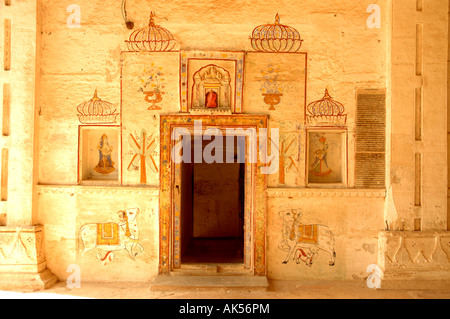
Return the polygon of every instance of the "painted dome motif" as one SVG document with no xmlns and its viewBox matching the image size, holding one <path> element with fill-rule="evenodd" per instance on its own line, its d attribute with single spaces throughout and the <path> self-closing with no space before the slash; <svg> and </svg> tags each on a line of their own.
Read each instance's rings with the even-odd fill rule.
<svg viewBox="0 0 450 319">
<path fill-rule="evenodd" d="M 280 24 L 280 19 L 277 12 L 275 19 L 275 23 L 273 24 L 260 25 L 254 29 L 250 38 L 252 47 L 257 51 L 266 52 L 297 52 L 300 48 L 303 41 L 298 31 L 292 27 Z"/>
<path fill-rule="evenodd" d="M 113 104 L 106 101 L 101 100 L 97 95 L 97 90 L 96 88 L 93 98 L 90 100 L 79 104 L 77 108 L 78 112 L 78 117 L 81 123 L 85 124 L 106 123 L 114 123 L 119 113 L 116 112 L 116 108 Z"/>
<path fill-rule="evenodd" d="M 307 107 L 307 111 L 306 118 L 308 124 L 345 124 L 347 120 L 347 114 L 344 115 L 345 109 L 343 104 L 332 99 L 327 89 L 326 88 L 324 97 L 320 100 L 312 102 Z"/>
<path fill-rule="evenodd" d="M 176 42 L 171 32 L 164 28 L 154 23 L 154 12 L 151 12 L 150 19 L 148 27 L 135 30 L 130 36 L 129 40 L 125 41 L 130 51 L 145 51 L 156 52 L 171 51 L 174 47 Z"/>
</svg>

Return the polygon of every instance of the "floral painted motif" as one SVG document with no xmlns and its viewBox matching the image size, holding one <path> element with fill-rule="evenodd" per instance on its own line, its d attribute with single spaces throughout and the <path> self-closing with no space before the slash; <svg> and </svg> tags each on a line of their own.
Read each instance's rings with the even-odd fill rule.
<svg viewBox="0 0 450 319">
<path fill-rule="evenodd" d="M 157 67 L 153 62 L 149 70 L 144 69 L 144 74 L 139 77 L 139 84 L 142 85 L 138 90 L 138 92 L 141 92 L 145 95 L 144 100 L 152 105 L 148 106 L 148 110 L 161 110 L 161 106 L 156 105 L 162 101 L 162 97 L 165 93 L 165 81 L 164 74 L 162 71 L 162 67 Z"/>
<path fill-rule="evenodd" d="M 275 110 L 275 105 L 278 105 L 281 101 L 281 99 L 283 88 L 278 82 L 278 78 L 280 74 L 279 66 L 275 66 L 269 61 L 268 67 L 264 70 L 261 71 L 262 77 L 264 80 L 261 84 L 260 90 L 264 98 L 264 102 L 270 106 L 269 110 Z"/>
<path fill-rule="evenodd" d="M 280 94 L 284 91 L 283 90 L 282 86 L 278 83 L 278 79 L 280 74 L 280 67 L 275 65 L 271 62 L 270 61 L 267 67 L 267 68 L 261 71 L 261 74 L 264 81 L 261 84 L 261 86 L 260 91 L 264 94 Z"/>
</svg>

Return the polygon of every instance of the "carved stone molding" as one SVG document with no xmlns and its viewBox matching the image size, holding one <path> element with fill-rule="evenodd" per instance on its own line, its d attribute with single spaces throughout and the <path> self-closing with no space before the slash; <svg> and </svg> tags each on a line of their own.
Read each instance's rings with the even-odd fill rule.
<svg viewBox="0 0 450 319">
<path fill-rule="evenodd" d="M 11 227 L 5 226 L 0 228 L 0 269 L 10 265 L 18 265 L 22 266 L 23 270 L 29 269 L 38 271 L 42 270 L 39 265 L 45 263 L 45 259 L 42 247 L 43 239 L 43 226 L 15 227 Z"/>
<path fill-rule="evenodd" d="M 359 189 L 332 189 L 300 188 L 268 188 L 267 193 L 269 198 L 292 198 L 307 197 L 305 198 L 314 197 L 331 197 L 354 198 L 385 198 L 386 192 L 383 190 Z"/>
<path fill-rule="evenodd" d="M 383 275 L 381 287 L 384 289 L 446 289 L 450 284 L 450 232 L 440 231 L 381 231 L 379 234 L 379 245 L 378 264 L 383 270 Z"/>
<path fill-rule="evenodd" d="M 159 188 L 137 187 L 122 187 L 100 186 L 71 186 L 49 185 L 38 185 L 35 190 L 37 194 L 61 194 L 68 195 L 72 196 L 76 194 L 88 195 L 92 194 L 107 195 L 130 196 L 129 195 L 155 196 L 159 196 Z"/>
<path fill-rule="evenodd" d="M 439 270 L 444 269 L 450 270 L 450 232 L 437 232 L 428 231 L 420 232 L 382 231 L 379 236 L 380 260 L 385 269 L 435 269 Z"/>
<path fill-rule="evenodd" d="M 41 224 L 37 226 L 23 226 L 19 227 L 7 226 L 0 227 L 0 290 L 23 289 L 39 290 L 48 288 L 57 282 L 57 278 L 46 266 L 45 253 L 43 245 L 44 228 Z"/>
</svg>

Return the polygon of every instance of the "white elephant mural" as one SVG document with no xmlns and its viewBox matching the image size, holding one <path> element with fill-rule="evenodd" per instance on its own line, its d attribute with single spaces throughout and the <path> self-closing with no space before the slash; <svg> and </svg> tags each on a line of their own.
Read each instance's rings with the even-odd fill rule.
<svg viewBox="0 0 450 319">
<path fill-rule="evenodd" d="M 328 226 L 316 224 L 317 225 L 306 225 L 301 222 L 301 211 L 298 209 L 290 209 L 279 212 L 280 217 L 283 221 L 282 232 L 282 240 L 278 247 L 282 250 L 287 252 L 287 255 L 282 264 L 287 264 L 291 258 L 298 264 L 303 261 L 310 268 L 321 250 L 327 252 L 330 256 L 329 266 L 334 266 L 336 257 L 334 235 Z"/>
<path fill-rule="evenodd" d="M 121 211 L 119 211 L 119 223 L 110 222 L 108 223 L 95 223 L 83 225 L 80 229 L 79 238 L 84 248 L 82 252 L 82 256 L 95 248 L 98 248 L 106 252 L 105 256 L 98 255 L 99 260 L 105 265 L 106 264 L 114 259 L 113 251 L 123 250 L 127 251 L 132 260 L 136 260 L 134 258 L 145 250 L 139 243 L 139 232 L 137 220 L 137 217 L 140 211 L 139 208 L 134 208 Z M 135 251 L 137 247 L 138 251 Z"/>
</svg>

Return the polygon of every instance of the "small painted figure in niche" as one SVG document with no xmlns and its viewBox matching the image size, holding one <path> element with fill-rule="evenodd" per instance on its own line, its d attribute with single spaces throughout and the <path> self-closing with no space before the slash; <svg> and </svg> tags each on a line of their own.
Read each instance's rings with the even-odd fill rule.
<svg viewBox="0 0 450 319">
<path fill-rule="evenodd" d="M 316 176 L 320 177 L 324 177 L 329 175 L 333 172 L 332 171 L 328 166 L 327 160 L 328 144 L 325 137 L 323 135 L 319 140 L 321 147 L 314 151 L 314 155 L 315 159 L 311 166 L 311 168 L 310 173 Z"/>
<path fill-rule="evenodd" d="M 104 174 L 108 174 L 114 171 L 115 171 L 114 164 L 116 164 L 112 161 L 111 156 L 111 154 L 113 150 L 112 146 L 109 144 L 107 135 L 103 134 L 98 145 L 97 144 L 97 148 L 99 151 L 99 161 L 94 170 L 99 173 Z"/>
<path fill-rule="evenodd" d="M 211 90 L 206 94 L 205 99 L 205 104 L 206 108 L 217 108 L 218 105 L 217 100 L 217 93 L 212 90 Z"/>
</svg>

